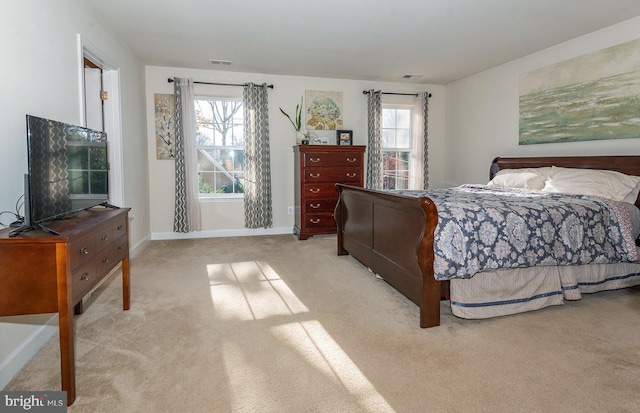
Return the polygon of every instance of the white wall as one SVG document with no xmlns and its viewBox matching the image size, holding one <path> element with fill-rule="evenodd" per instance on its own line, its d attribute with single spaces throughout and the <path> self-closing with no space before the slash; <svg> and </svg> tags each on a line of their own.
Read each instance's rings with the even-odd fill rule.
<svg viewBox="0 0 640 413">
<path fill-rule="evenodd" d="M 81 125 L 80 112 L 79 67 L 77 37 L 78 32 L 119 67 L 121 85 L 123 150 L 124 154 L 124 199 L 127 206 L 132 207 L 130 226 L 132 247 L 137 245 L 149 235 L 148 210 L 147 148 L 144 103 L 144 67 L 128 47 L 97 20 L 82 0 L 12 0 L 3 2 L 3 9 L 0 15 L 0 56 L 0 74 L 3 83 L 0 104 L 1 143 L 0 162 L 2 169 L 0 176 L 0 211 L 15 211 L 15 204 L 23 193 L 23 175 L 27 170 L 25 115 L 29 114 Z M 29 340 L 43 330 L 51 315 L 37 316 L 0 317 L 0 389 L 11 376 L 11 370 L 20 365 L 18 359 L 22 348 L 29 345 Z M 11 215 L 2 214 L 0 220 L 5 225 L 16 219 Z M 54 333 L 57 327 L 49 327 Z"/>
<path fill-rule="evenodd" d="M 640 38 L 640 17 L 627 21 L 555 46 L 447 85 L 446 130 L 446 156 L 448 160 L 445 174 L 451 186 L 467 183 L 487 183 L 490 163 L 496 156 L 640 155 L 640 139 L 632 139 L 528 145 L 518 146 L 519 124 L 519 76 L 529 71 L 632 40 Z"/>
<path fill-rule="evenodd" d="M 146 67 L 146 85 L 149 170 L 150 177 L 151 229 L 154 238 L 180 237 L 184 235 L 171 234 L 173 221 L 173 189 L 174 169 L 172 161 L 156 159 L 154 113 L 154 94 L 173 94 L 173 84 L 166 81 L 170 77 L 190 77 L 196 81 L 226 83 L 266 82 L 275 86 L 269 92 L 273 211 L 273 228 L 291 234 L 295 216 L 287 214 L 287 206 L 294 206 L 293 155 L 292 147 L 295 143 L 295 136 L 291 124 L 279 111 L 280 106 L 291 115 L 306 90 L 343 91 L 344 121 L 343 129 L 353 130 L 354 145 L 367 145 L 366 95 L 361 92 L 373 88 L 388 92 L 412 93 L 426 91 L 433 93 L 429 107 L 430 158 L 429 165 L 431 187 L 442 187 L 444 180 L 444 125 L 445 91 L 443 86 L 372 82 L 334 79 L 269 75 L 160 67 Z M 242 234 L 244 223 L 242 202 L 202 202 L 203 233 L 210 235 Z M 205 95 L 242 97 L 242 87 L 195 85 L 195 93 Z M 327 137 L 335 143 L 335 131 L 318 131 L 318 135 Z"/>
</svg>

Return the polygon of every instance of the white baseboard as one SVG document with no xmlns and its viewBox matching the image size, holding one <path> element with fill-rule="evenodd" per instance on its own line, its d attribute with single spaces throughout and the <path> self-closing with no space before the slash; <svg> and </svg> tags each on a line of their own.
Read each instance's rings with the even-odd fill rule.
<svg viewBox="0 0 640 413">
<path fill-rule="evenodd" d="M 39 326 L 33 333 L 11 352 L 5 359 L 0 362 L 0 389 L 4 388 L 20 370 L 41 348 L 58 330 L 58 317 L 56 313 L 43 325 Z"/>
<path fill-rule="evenodd" d="M 201 238 L 229 237 L 248 236 L 274 235 L 293 234 L 293 227 L 280 227 L 276 228 L 266 228 L 250 229 L 246 228 L 242 229 L 224 230 L 195 231 L 187 233 L 165 232 L 156 232 L 151 234 L 151 239 L 154 240 L 190 239 Z"/>
</svg>

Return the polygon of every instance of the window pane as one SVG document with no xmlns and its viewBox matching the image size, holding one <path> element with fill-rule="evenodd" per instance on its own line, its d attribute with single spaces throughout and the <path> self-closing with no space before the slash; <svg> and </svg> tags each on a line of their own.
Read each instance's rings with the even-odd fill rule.
<svg viewBox="0 0 640 413">
<path fill-rule="evenodd" d="M 396 112 L 395 109 L 387 109 L 383 108 L 382 113 L 382 128 L 394 128 L 396 123 L 396 119 L 395 116 Z"/>
<path fill-rule="evenodd" d="M 84 171 L 69 171 L 69 176 L 70 194 L 88 194 L 89 185 L 88 172 Z"/>
<path fill-rule="evenodd" d="M 395 130 L 393 129 L 383 129 L 382 132 L 382 140 L 381 144 L 383 148 L 391 148 L 395 147 Z"/>
<path fill-rule="evenodd" d="M 396 148 L 410 148 L 411 146 L 411 139 L 410 134 L 408 129 L 398 129 L 396 132 Z"/>
<path fill-rule="evenodd" d="M 243 193 L 242 181 L 244 177 L 244 151 L 239 149 L 200 149 L 198 155 L 200 186 L 200 193 Z"/>
<path fill-rule="evenodd" d="M 93 171 L 89 173 L 90 179 L 90 186 L 92 194 L 108 194 L 108 186 L 107 179 L 108 171 Z"/>
<path fill-rule="evenodd" d="M 96 170 L 102 169 L 102 170 L 106 169 L 107 163 L 106 156 L 106 146 L 102 147 L 93 147 L 93 146 L 89 148 L 89 156 L 90 158 L 89 169 L 98 169 Z M 101 193 L 106 193 L 105 191 Z"/>
<path fill-rule="evenodd" d="M 410 157 L 410 152 L 383 151 L 383 190 L 396 189 L 409 189 L 409 169 L 410 165 L 409 161 Z"/>
<path fill-rule="evenodd" d="M 398 109 L 396 113 L 396 127 L 399 128 L 409 129 L 410 127 L 410 117 L 411 111 L 407 109 Z"/>
</svg>

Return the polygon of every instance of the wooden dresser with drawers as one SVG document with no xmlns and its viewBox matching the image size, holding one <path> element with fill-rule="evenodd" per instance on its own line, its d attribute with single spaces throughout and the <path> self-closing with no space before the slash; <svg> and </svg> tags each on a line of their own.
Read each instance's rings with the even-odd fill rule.
<svg viewBox="0 0 640 413">
<path fill-rule="evenodd" d="M 0 317 L 5 316 L 48 313 L 58 313 L 62 390 L 67 392 L 67 405 L 72 404 L 76 398 L 75 387 L 75 369 L 73 316 L 83 312 L 83 297 L 88 293 L 118 265 L 122 262 L 123 310 L 130 309 L 128 219 L 129 208 L 114 209 L 101 207 L 95 207 L 78 213 L 72 218 L 56 220 L 46 224 L 47 228 L 59 233 L 56 235 L 36 229 L 9 238 L 9 229 L 0 231 Z"/>
<path fill-rule="evenodd" d="M 300 145 L 294 146 L 295 204 L 295 221 L 294 232 L 300 240 L 305 240 L 314 235 L 336 233 L 336 225 L 334 217 L 334 211 L 338 198 L 338 194 L 335 184 L 342 183 L 357 186 L 364 186 L 364 158 L 365 146 L 311 145 Z"/>
</svg>

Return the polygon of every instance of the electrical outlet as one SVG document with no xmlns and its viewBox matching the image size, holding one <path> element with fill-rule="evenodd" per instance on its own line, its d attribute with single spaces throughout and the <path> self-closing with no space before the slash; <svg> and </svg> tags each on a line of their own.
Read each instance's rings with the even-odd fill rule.
<svg viewBox="0 0 640 413">
<path fill-rule="evenodd" d="M 293 206 L 289 206 L 287 210 L 288 211 L 288 215 L 293 215 L 294 213 L 294 208 Z"/>
</svg>

